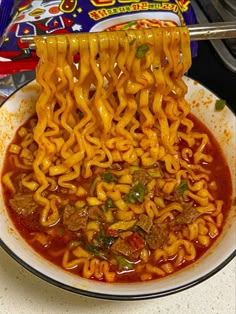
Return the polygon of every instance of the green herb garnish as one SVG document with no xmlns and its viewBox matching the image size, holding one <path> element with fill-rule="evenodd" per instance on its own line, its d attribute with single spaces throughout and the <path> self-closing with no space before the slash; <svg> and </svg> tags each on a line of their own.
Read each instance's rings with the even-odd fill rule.
<svg viewBox="0 0 236 314">
<path fill-rule="evenodd" d="M 124 196 L 124 200 L 128 203 L 136 204 L 137 203 L 143 203 L 145 194 L 146 193 L 146 189 L 144 185 L 140 183 L 137 183 L 137 184 L 133 186 L 129 193 L 128 193 Z"/>
<path fill-rule="evenodd" d="M 102 180 L 109 183 L 112 182 L 116 182 L 117 180 L 117 179 L 112 173 L 108 172 L 103 174 L 102 173 L 102 177 L 101 175 Z"/>
<path fill-rule="evenodd" d="M 136 51 L 136 58 L 140 58 L 139 59 L 144 57 L 144 55 L 148 52 L 149 48 L 147 44 L 143 44 L 139 46 Z"/>
<path fill-rule="evenodd" d="M 187 190 L 188 186 L 187 180 L 185 180 L 178 186 L 177 191 L 179 197 L 182 197 L 184 192 Z"/>
<path fill-rule="evenodd" d="M 106 236 L 102 233 L 100 233 L 97 238 L 98 244 L 100 246 L 106 249 L 110 249 L 108 248 L 115 242 L 115 238 L 111 236 Z"/>
<path fill-rule="evenodd" d="M 108 211 L 108 207 L 107 207 L 104 205 L 102 205 L 101 208 L 102 212 L 104 212 L 104 213 Z"/>
<path fill-rule="evenodd" d="M 100 257 L 102 259 L 107 260 L 108 258 L 107 254 L 99 249 L 99 248 L 93 245 L 91 245 L 87 243 L 85 244 L 85 248 L 87 251 L 95 256 Z"/>
<path fill-rule="evenodd" d="M 131 46 L 135 43 L 136 39 L 135 37 L 134 39 L 132 39 L 129 43 L 130 47 Z"/>
<path fill-rule="evenodd" d="M 224 108 L 227 104 L 225 100 L 221 99 L 217 100 L 216 99 L 215 105 L 215 109 L 216 111 L 220 111 L 224 109 Z"/>
<path fill-rule="evenodd" d="M 131 27 L 137 24 L 137 21 L 132 21 L 130 22 L 123 27 L 124 30 L 127 30 Z"/>
<path fill-rule="evenodd" d="M 126 269 L 133 269 L 133 263 L 132 263 L 126 259 L 122 256 L 115 256 L 116 262 L 117 260 L 119 270 Z"/>
<path fill-rule="evenodd" d="M 143 238 L 145 238 L 145 234 L 146 235 L 144 231 L 145 230 L 142 230 L 139 226 L 135 225 L 131 230 L 134 232 L 136 232 Z"/>
<path fill-rule="evenodd" d="M 112 199 L 110 198 L 109 197 L 106 201 L 105 206 L 108 208 L 114 208 L 115 207 Z"/>
<path fill-rule="evenodd" d="M 155 66 L 154 69 L 157 70 L 159 69 L 159 66 Z"/>
</svg>

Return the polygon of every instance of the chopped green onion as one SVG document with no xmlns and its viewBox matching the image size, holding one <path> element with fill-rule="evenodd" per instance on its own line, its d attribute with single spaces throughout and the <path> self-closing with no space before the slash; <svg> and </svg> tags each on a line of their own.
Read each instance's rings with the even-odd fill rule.
<svg viewBox="0 0 236 314">
<path fill-rule="evenodd" d="M 182 197 L 184 192 L 187 190 L 188 186 L 187 180 L 185 180 L 178 186 L 177 191 L 179 197 Z"/>
<path fill-rule="evenodd" d="M 135 37 L 134 39 L 132 39 L 129 43 L 130 47 L 131 46 L 135 43 L 136 39 Z"/>
<path fill-rule="evenodd" d="M 102 212 L 104 212 L 104 213 L 108 211 L 108 207 L 107 207 L 104 205 L 102 205 L 101 208 Z"/>
<path fill-rule="evenodd" d="M 140 58 L 139 59 L 144 57 L 144 55 L 148 52 L 149 48 L 147 44 L 144 44 L 140 45 L 137 49 L 136 54 L 136 58 Z"/>
<path fill-rule="evenodd" d="M 117 179 L 112 173 L 108 172 L 103 174 L 102 173 L 102 177 L 101 175 L 103 181 L 110 183 L 111 182 L 116 182 L 117 180 Z"/>
<path fill-rule="evenodd" d="M 112 199 L 110 198 L 109 197 L 106 201 L 105 206 L 108 208 L 114 208 L 115 207 Z"/>
<path fill-rule="evenodd" d="M 225 100 L 221 99 L 217 100 L 216 99 L 215 105 L 215 109 L 216 111 L 220 111 L 224 109 L 224 108 L 227 104 Z"/>
<path fill-rule="evenodd" d="M 116 262 L 117 260 L 119 270 L 126 269 L 133 269 L 133 263 L 132 263 L 126 259 L 122 256 L 115 256 Z"/>
<path fill-rule="evenodd" d="M 159 66 L 155 66 L 154 69 L 157 70 L 159 69 Z"/>
<path fill-rule="evenodd" d="M 143 203 L 145 194 L 146 193 L 146 189 L 144 185 L 140 183 L 139 183 L 135 185 L 134 185 L 132 189 L 131 189 L 129 193 L 128 193 L 124 196 L 124 200 L 128 203 L 134 204 L 139 203 Z"/>
<path fill-rule="evenodd" d="M 108 248 L 115 242 L 115 238 L 111 236 L 105 236 L 102 232 L 98 235 L 97 239 L 99 247 L 100 246 L 106 249 L 110 249 Z"/>
<path fill-rule="evenodd" d="M 145 234 L 146 236 L 145 232 L 138 226 L 136 225 L 131 229 L 133 232 L 137 232 L 142 238 L 145 238 Z"/>
<path fill-rule="evenodd" d="M 85 244 L 85 248 L 87 251 L 95 256 L 100 257 L 102 259 L 103 259 L 107 260 L 108 258 L 107 254 L 99 249 L 99 248 L 93 245 L 91 245 L 87 243 Z"/>
<path fill-rule="evenodd" d="M 127 30 L 131 27 L 137 24 L 137 21 L 132 21 L 130 22 L 123 27 L 124 30 Z"/>
</svg>

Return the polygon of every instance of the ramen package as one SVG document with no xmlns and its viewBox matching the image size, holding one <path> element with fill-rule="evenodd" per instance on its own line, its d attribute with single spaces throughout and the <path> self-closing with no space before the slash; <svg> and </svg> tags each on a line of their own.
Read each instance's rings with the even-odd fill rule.
<svg viewBox="0 0 236 314">
<path fill-rule="evenodd" d="M 67 34 L 77 32 L 93 32 L 115 30 L 124 30 L 140 28 L 187 25 L 196 23 L 196 19 L 189 0 L 162 0 L 164 1 L 154 0 L 145 1 L 139 0 L 39 0 L 22 0 L 13 14 L 11 22 L 5 31 L 0 49 L 0 57 L 10 58 L 12 60 L 27 59 L 24 57 L 28 56 L 28 60 L 33 57 L 35 57 L 35 53 L 30 51 L 28 44 L 23 42 L 22 38 L 28 36 L 60 34 Z M 192 53 L 193 57 L 196 53 L 196 47 L 192 46 Z"/>
</svg>

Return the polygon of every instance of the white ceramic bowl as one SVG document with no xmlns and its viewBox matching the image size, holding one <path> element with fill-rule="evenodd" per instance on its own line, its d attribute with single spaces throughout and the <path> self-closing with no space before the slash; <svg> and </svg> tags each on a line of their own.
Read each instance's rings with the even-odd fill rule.
<svg viewBox="0 0 236 314">
<path fill-rule="evenodd" d="M 191 265 L 165 278 L 142 283 L 122 284 L 114 284 L 98 282 L 81 278 L 63 270 L 48 261 L 44 259 L 37 253 L 22 239 L 9 217 L 2 196 L 2 189 L 0 184 L 0 244 L 13 258 L 30 271 L 48 282 L 65 289 L 83 295 L 105 299 L 120 300 L 132 300 L 153 298 L 175 293 L 199 283 L 208 278 L 224 267 L 235 255 L 235 246 L 236 240 L 235 236 L 236 218 L 236 203 L 235 200 L 226 222 L 222 233 L 211 248 L 201 258 Z M 198 83 L 188 78 L 184 78 L 189 88 L 187 99 L 191 105 L 192 111 L 213 133 L 221 145 L 230 168 L 233 186 L 233 199 L 236 200 L 235 174 L 236 156 L 236 117 L 227 106 L 223 111 L 216 112 L 214 108 L 217 97 L 208 90 Z M 6 148 L 11 141 L 18 127 L 23 123 L 34 113 L 35 105 L 39 92 L 38 86 L 35 82 L 31 82 L 16 92 L 9 98 L 5 102 L 0 109 L 0 169 L 2 169 Z"/>
<path fill-rule="evenodd" d="M 112 26 L 123 23 L 143 19 L 169 20 L 173 21 L 179 25 L 181 24 L 179 17 L 176 14 L 168 12 L 164 11 L 166 12 L 150 12 L 152 13 L 147 12 L 127 14 L 121 16 L 115 17 L 113 17 L 97 23 L 90 29 L 90 32 L 97 32 L 102 31 Z"/>
</svg>

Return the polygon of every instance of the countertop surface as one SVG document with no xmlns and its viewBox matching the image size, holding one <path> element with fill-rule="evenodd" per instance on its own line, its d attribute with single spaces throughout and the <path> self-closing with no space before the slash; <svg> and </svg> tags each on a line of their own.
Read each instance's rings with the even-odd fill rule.
<svg viewBox="0 0 236 314">
<path fill-rule="evenodd" d="M 40 279 L 26 270 L 16 262 L 0 247 L 0 314 L 23 314 L 46 313 L 50 314 L 55 313 L 59 314 L 62 313 L 80 313 L 85 314 L 89 313 L 118 314 L 133 314 L 172 313 L 199 314 L 203 313 L 208 314 L 234 314 L 236 311 L 236 260 L 235 258 L 225 267 L 212 277 L 196 286 L 184 291 L 166 297 L 142 301 L 107 301 L 94 299 L 80 296 L 58 288 Z"/>
</svg>

